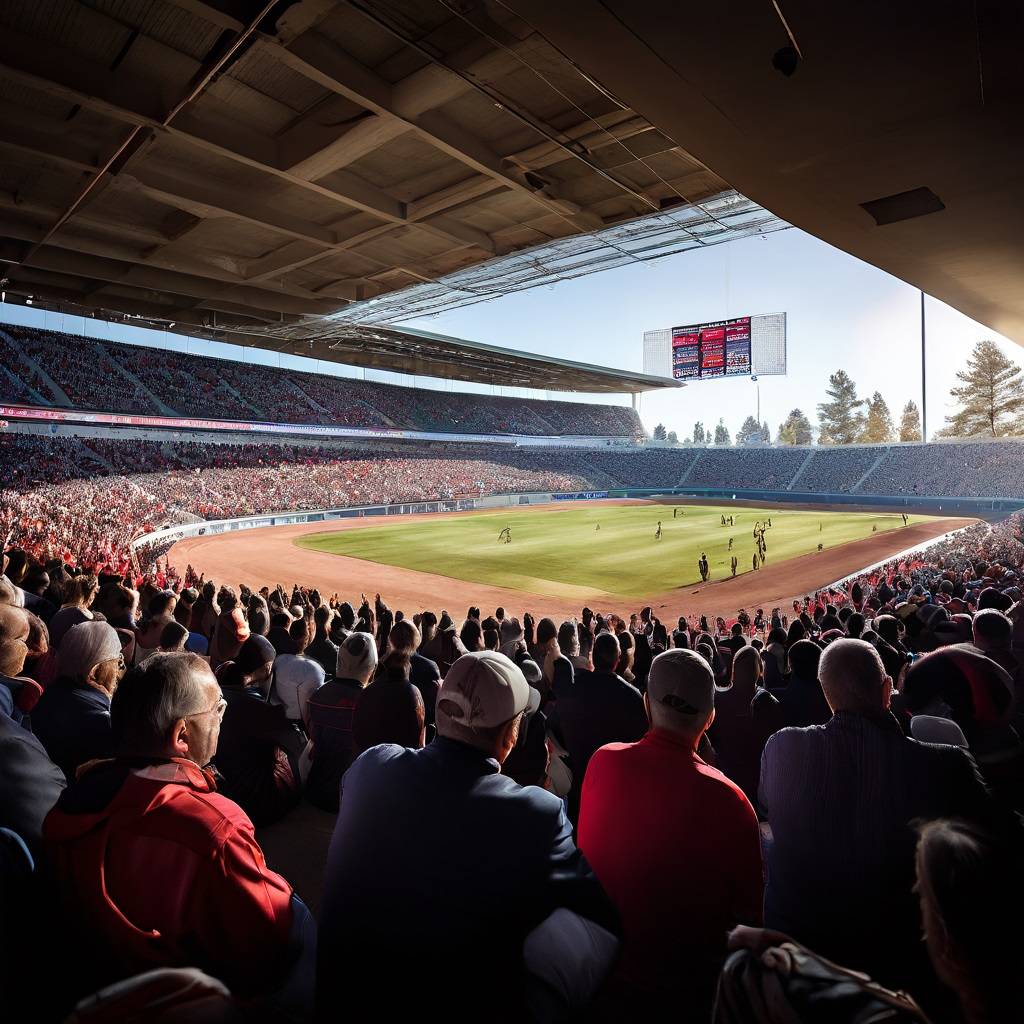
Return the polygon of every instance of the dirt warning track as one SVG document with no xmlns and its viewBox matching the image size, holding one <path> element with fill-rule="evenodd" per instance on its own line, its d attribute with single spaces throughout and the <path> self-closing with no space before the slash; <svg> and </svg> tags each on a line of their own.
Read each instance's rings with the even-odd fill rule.
<svg viewBox="0 0 1024 1024">
<path fill-rule="evenodd" d="M 649 603 L 664 621 L 684 614 L 731 615 L 740 607 L 780 606 L 884 558 L 976 521 L 963 518 L 934 519 L 788 560 L 727 579 L 687 585 L 665 593 L 651 595 L 645 602 L 600 591 L 582 591 L 569 598 L 538 594 L 510 588 L 484 584 L 297 547 L 293 542 L 299 536 L 381 526 L 380 516 L 290 526 L 270 527 L 185 539 L 170 549 L 169 560 L 180 569 L 190 564 L 209 579 L 236 587 L 242 582 L 252 588 L 281 584 L 289 590 L 294 582 L 355 603 L 362 592 L 371 598 L 378 592 L 390 607 L 411 614 L 425 608 L 446 609 L 458 622 L 470 605 L 479 605 L 486 613 L 501 605 L 517 616 L 525 611 L 561 619 L 579 614 L 584 603 L 599 611 L 627 614 Z M 529 508 L 563 511 L 576 503 L 561 502 Z M 638 500 L 610 500 L 587 505 L 646 504 Z M 438 518 L 439 514 L 401 517 L 403 522 Z M 477 513 L 452 513 L 453 518 Z"/>
</svg>

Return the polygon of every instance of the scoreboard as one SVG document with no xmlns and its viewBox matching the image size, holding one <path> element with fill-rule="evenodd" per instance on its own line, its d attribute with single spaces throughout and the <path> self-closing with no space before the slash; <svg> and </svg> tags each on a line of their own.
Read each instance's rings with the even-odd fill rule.
<svg viewBox="0 0 1024 1024">
<path fill-rule="evenodd" d="M 675 379 L 704 379 L 732 376 L 745 376 L 751 374 L 751 317 L 747 316 L 721 321 L 676 327 L 671 330 L 672 374 Z"/>
</svg>

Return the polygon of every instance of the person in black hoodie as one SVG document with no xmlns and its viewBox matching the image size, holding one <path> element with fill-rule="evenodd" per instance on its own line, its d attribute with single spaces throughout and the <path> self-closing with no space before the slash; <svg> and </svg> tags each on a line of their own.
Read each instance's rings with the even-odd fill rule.
<svg viewBox="0 0 1024 1024">
<path fill-rule="evenodd" d="M 824 696 L 817 674 L 821 651 L 818 645 L 809 640 L 799 640 L 790 648 L 789 655 L 791 670 L 787 685 L 776 692 L 780 707 L 783 726 L 800 727 L 825 724 L 833 715 Z"/>
<path fill-rule="evenodd" d="M 257 825 L 269 824 L 281 818 L 298 803 L 303 788 L 298 761 L 305 745 L 303 737 L 288 721 L 283 706 L 267 704 L 264 692 L 272 672 L 276 651 L 266 638 L 256 635 L 248 638 L 242 645 L 235 660 L 221 664 L 216 673 L 227 704 L 214 763 L 224 780 L 223 792 L 240 805 Z"/>
</svg>

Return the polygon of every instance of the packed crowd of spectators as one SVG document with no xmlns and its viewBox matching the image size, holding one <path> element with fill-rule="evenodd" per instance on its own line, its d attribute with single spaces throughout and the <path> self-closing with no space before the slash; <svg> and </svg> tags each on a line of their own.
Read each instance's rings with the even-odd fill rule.
<svg viewBox="0 0 1024 1024">
<path fill-rule="evenodd" d="M 145 347 L 86 339 L 40 329 L 4 325 L 0 333 L 11 350 L 14 378 L 0 374 L 0 401 L 31 401 L 17 377 L 34 377 L 37 392 L 50 392 L 36 372 L 18 358 L 20 352 L 30 357 L 68 396 L 73 406 L 89 410 L 153 414 L 160 411 L 159 403 L 181 414 L 208 418 L 333 425 L 364 428 L 392 427 L 429 431 L 548 436 L 571 434 L 642 439 L 644 432 L 635 410 L 627 407 L 499 397 L 411 388 L 238 362 Z M 116 369 L 120 366 L 141 382 L 142 387 Z M 60 404 L 57 395 L 51 395 L 50 404 Z"/>
<path fill-rule="evenodd" d="M 115 567 L 130 563 L 129 542 L 160 527 L 191 521 L 363 505 L 443 500 L 506 493 L 676 487 L 685 478 L 687 486 L 754 486 L 758 464 L 766 487 L 773 486 L 807 457 L 802 451 L 755 449 L 729 452 L 699 449 L 523 448 L 481 444 L 396 444 L 385 447 L 294 444 L 225 444 L 33 435 L 0 432 L 0 529 L 38 556 L 60 556 L 73 565 L 98 568 L 107 557 Z M 797 483 L 798 491 L 810 490 L 810 484 L 837 490 L 862 470 L 864 455 L 827 449 L 816 453 Z M 981 495 L 1021 492 L 1002 483 L 1008 477 L 1014 482 L 1021 466 L 1010 458 L 1020 448 L 1008 444 L 964 446 L 973 460 L 998 449 L 999 455 L 985 461 L 992 477 L 970 473 Z M 957 495 L 965 492 L 959 446 L 945 445 L 938 449 L 952 464 L 942 483 Z M 901 453 L 915 452 L 922 463 L 919 475 L 933 473 L 934 452 L 925 446 L 899 449 L 901 470 L 912 479 L 914 464 Z M 813 470 L 819 461 L 834 472 Z"/>
<path fill-rule="evenodd" d="M 688 485 L 699 486 L 785 489 L 806 460 L 808 454 L 806 449 L 776 449 L 754 448 L 721 449 L 709 448 L 700 450 L 700 457 L 693 470 L 685 480 Z"/>
<path fill-rule="evenodd" d="M 92 339 L 70 337 L 58 332 L 5 324 L 0 329 L 13 355 L 20 352 L 29 357 L 66 395 L 73 406 L 82 409 L 153 414 L 158 411 L 157 405 L 142 387 L 118 372 L 104 357 L 105 347 Z M 31 372 L 28 366 L 12 358 L 10 366 L 18 374 Z M 51 390 L 36 373 L 34 387 L 41 392 Z M 60 404 L 57 395 L 52 395 L 51 404 Z M 6 386 L 8 380 L 5 376 L 0 379 L 0 386 Z"/>
<path fill-rule="evenodd" d="M 849 493 L 856 489 L 859 481 L 885 452 L 884 446 L 872 446 L 830 447 L 826 446 L 815 450 L 811 461 L 794 484 L 794 490 L 824 493 Z M 893 493 L 902 493 L 904 488 L 898 488 Z"/>
<path fill-rule="evenodd" d="M 1020 1016 L 1021 945 L 993 920 L 1014 923 L 1023 908 L 1024 716 L 1017 696 L 1024 677 L 1024 518 L 961 530 L 938 545 L 771 611 L 746 607 L 714 623 L 685 605 L 663 622 L 650 608 L 589 610 L 563 623 L 471 607 L 461 620 L 441 608 L 406 607 L 292 586 L 239 591 L 187 571 L 181 581 L 153 580 L 128 569 L 81 573 L 8 541 L 0 586 L 0 973 L 7 992 L 31 993 L 33 1020 L 97 1020 L 396 1019 L 421 1012 L 426 998 L 450 1021 L 552 1022 L 675 1017 L 700 1024 L 808 1020 L 1001 1024 Z M 290 829 L 304 803 L 335 817 L 320 893 L 299 893 L 263 854 L 256 828 Z M 40 952 L 58 919 L 64 950 L 59 971 Z"/>
<path fill-rule="evenodd" d="M 867 477 L 859 489 L 863 494 L 883 494 L 902 493 L 927 496 L 965 497 L 970 496 L 1024 496 L 1024 451 L 1019 443 L 1010 442 L 980 443 L 961 442 L 909 447 L 892 446 L 883 461 Z"/>
<path fill-rule="evenodd" d="M 226 382 L 224 370 L 229 365 L 220 360 L 186 360 L 179 353 L 153 348 L 142 348 L 108 344 L 101 347 L 110 359 L 136 376 L 151 393 L 159 398 L 166 395 L 173 395 L 173 410 L 188 416 L 208 417 L 213 416 L 244 420 L 263 415 L 262 410 L 245 402 Z"/>
</svg>

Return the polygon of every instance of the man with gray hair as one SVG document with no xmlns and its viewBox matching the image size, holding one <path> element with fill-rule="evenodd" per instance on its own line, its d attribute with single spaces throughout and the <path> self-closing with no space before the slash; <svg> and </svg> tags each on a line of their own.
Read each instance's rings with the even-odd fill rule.
<svg viewBox="0 0 1024 1024">
<path fill-rule="evenodd" d="M 707 662 L 694 651 L 672 648 L 652 660 L 644 701 L 652 727 L 639 742 L 607 744 L 593 754 L 584 780 L 578 833 L 579 845 L 622 916 L 625 942 L 611 987 L 631 1016 L 683 1013 L 686 1019 L 708 1019 L 718 973 L 726 956 L 726 934 L 739 923 L 760 924 L 763 889 L 760 841 L 756 815 L 740 788 L 697 755 L 698 744 L 714 718 L 715 679 Z"/>
<path fill-rule="evenodd" d="M 983 819 L 992 815 L 992 801 L 969 752 L 956 747 L 922 743 L 907 737 L 889 710 L 893 685 L 875 648 L 860 639 L 837 639 L 826 648 L 820 659 L 819 680 L 833 716 L 825 725 L 783 729 L 768 739 L 761 761 L 760 802 L 772 829 L 765 906 L 766 925 L 789 935 L 836 962 L 867 973 L 887 986 L 906 989 L 926 1002 L 936 983 L 920 941 L 921 925 L 914 895 L 914 820 L 947 817 Z"/>
<path fill-rule="evenodd" d="M 0 715 L 9 716 L 20 725 L 25 715 L 33 709 L 42 690 L 34 680 L 21 677 L 29 651 L 30 621 L 29 613 L 23 608 L 8 604 L 0 604 Z"/>
<path fill-rule="evenodd" d="M 47 687 L 32 713 L 32 728 L 55 763 L 61 768 L 69 782 L 73 781 L 79 767 L 92 759 L 109 756 L 111 746 L 110 703 L 125 668 L 121 642 L 117 631 L 106 622 L 90 621 L 77 623 L 65 633 L 57 658 L 57 679 Z"/>
<path fill-rule="evenodd" d="M 526 936 L 559 907 L 569 906 L 584 917 L 615 928 L 615 912 L 576 847 L 560 799 L 537 786 L 521 786 L 502 773 L 502 765 L 516 744 L 526 716 L 538 710 L 540 698 L 514 662 L 496 651 L 463 654 L 449 669 L 437 697 L 437 739 L 420 749 L 384 744 L 367 749 L 343 777 L 339 815 L 328 855 L 320 927 L 317 999 L 322 1011 L 357 1018 L 365 1011 L 383 1020 L 422 1015 L 425 994 L 436 993 L 439 1011 L 447 1020 L 523 1019 L 525 996 L 523 946 Z"/>
<path fill-rule="evenodd" d="M 224 981 L 235 995 L 248 999 L 279 992 L 290 979 L 312 934 L 309 916 L 286 880 L 267 868 L 250 820 L 236 803 L 219 794 L 213 777 L 205 768 L 215 753 L 226 702 L 207 662 L 193 653 L 157 653 L 124 677 L 113 698 L 111 712 L 114 758 L 87 764 L 47 817 L 43 828 L 47 854 L 63 904 L 83 941 L 74 943 L 77 962 L 92 989 L 155 967 L 196 966 Z M 282 999 L 292 1009 L 311 1009 L 312 948 L 308 949 L 304 994 L 290 989 Z"/>
</svg>

